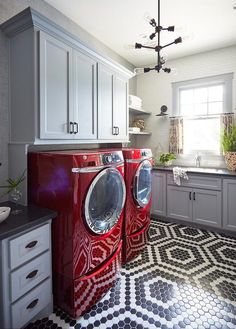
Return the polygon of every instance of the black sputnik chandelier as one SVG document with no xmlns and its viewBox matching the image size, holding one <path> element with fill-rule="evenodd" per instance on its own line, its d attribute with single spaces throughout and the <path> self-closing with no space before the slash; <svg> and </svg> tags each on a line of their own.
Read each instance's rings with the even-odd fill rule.
<svg viewBox="0 0 236 329">
<path fill-rule="evenodd" d="M 159 73 L 161 70 L 167 73 L 171 73 L 171 68 L 165 67 L 165 59 L 161 54 L 162 49 L 163 49 L 171 45 L 181 43 L 183 38 L 179 37 L 172 42 L 167 44 L 163 46 L 159 43 L 161 43 L 161 32 L 164 31 L 174 32 L 175 28 L 174 26 L 165 27 L 161 26 L 160 17 L 160 0 L 158 0 L 158 22 L 153 18 L 149 20 L 149 24 L 154 28 L 154 32 L 149 36 L 150 40 L 153 40 L 157 35 L 157 45 L 155 46 L 143 45 L 140 43 L 135 43 L 135 48 L 138 49 L 144 48 L 149 49 L 153 49 L 157 54 L 157 64 L 153 67 L 152 68 L 148 67 L 143 68 L 143 72 L 145 73 L 149 72 L 153 70 L 157 71 Z"/>
</svg>

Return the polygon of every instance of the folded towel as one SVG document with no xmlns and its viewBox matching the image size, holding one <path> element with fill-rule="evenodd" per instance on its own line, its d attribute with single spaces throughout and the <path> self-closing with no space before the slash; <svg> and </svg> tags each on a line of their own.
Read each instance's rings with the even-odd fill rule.
<svg viewBox="0 0 236 329">
<path fill-rule="evenodd" d="M 175 180 L 176 185 L 180 186 L 181 185 L 181 181 L 180 178 L 182 178 L 188 180 L 187 169 L 186 169 L 179 167 L 174 167 L 173 170 L 174 182 Z"/>
</svg>

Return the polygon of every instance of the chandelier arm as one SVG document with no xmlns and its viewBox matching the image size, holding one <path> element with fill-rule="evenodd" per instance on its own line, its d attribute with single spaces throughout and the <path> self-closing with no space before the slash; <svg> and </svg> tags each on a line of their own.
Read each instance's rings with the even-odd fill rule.
<svg viewBox="0 0 236 329">
<path fill-rule="evenodd" d="M 163 48 L 167 47 L 171 45 L 175 44 L 175 41 L 172 42 L 161 47 Z"/>
<path fill-rule="evenodd" d="M 141 46 L 142 48 L 151 49 L 155 50 L 155 47 L 148 46 L 142 45 Z"/>
</svg>

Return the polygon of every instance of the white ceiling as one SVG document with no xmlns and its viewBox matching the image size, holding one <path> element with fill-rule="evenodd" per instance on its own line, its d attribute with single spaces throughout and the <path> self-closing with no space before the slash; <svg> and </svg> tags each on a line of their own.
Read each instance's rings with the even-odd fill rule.
<svg viewBox="0 0 236 329">
<path fill-rule="evenodd" d="M 145 13 L 149 13 L 153 17 L 157 18 L 157 0 L 69 0 L 45 0 L 105 44 L 137 67 L 141 67 L 156 61 L 156 55 L 154 51 L 149 51 L 142 49 L 127 49 L 129 45 L 143 41 L 140 35 L 144 33 L 152 34 L 153 29 L 144 19 Z M 184 31 L 174 32 L 162 32 L 162 45 L 172 41 L 179 36 L 189 35 L 192 37 L 181 44 L 169 46 L 165 51 L 170 59 L 236 44 L 236 9 L 233 10 L 233 0 L 161 0 L 161 26 L 175 25 L 177 27 L 183 27 Z"/>
</svg>

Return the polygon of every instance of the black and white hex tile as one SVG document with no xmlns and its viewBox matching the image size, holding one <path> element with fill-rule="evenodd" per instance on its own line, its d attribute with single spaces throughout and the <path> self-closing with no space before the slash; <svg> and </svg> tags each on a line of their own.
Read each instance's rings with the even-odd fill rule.
<svg viewBox="0 0 236 329">
<path fill-rule="evenodd" d="M 149 233 L 149 244 L 140 256 L 121 269 L 121 274 L 115 286 L 89 312 L 79 319 L 75 320 L 70 318 L 62 310 L 56 310 L 49 317 L 28 325 L 26 329 L 59 329 L 90 329 L 94 328 L 105 329 L 128 329 L 132 328 L 141 329 L 150 329 L 154 328 L 169 329 L 191 328 L 202 329 L 221 329 L 236 328 L 236 239 L 208 231 L 160 221 L 152 221 Z"/>
</svg>

